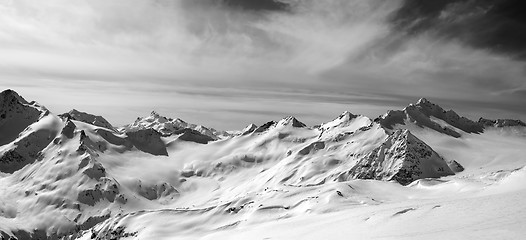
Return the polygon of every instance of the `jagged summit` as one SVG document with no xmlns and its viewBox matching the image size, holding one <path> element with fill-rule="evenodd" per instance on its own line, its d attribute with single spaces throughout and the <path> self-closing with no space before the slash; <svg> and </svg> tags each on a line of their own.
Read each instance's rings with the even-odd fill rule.
<svg viewBox="0 0 526 240">
<path fill-rule="evenodd" d="M 348 111 L 345 111 L 341 114 L 340 114 L 338 118 L 341 119 L 349 120 L 358 116 L 359 115 L 355 115 Z"/>
<path fill-rule="evenodd" d="M 457 197 L 463 201 L 472 195 L 484 195 L 484 200 L 499 185 L 517 181 L 517 186 L 504 185 L 508 190 L 521 185 L 524 172 L 522 157 L 525 153 L 526 145 L 516 133 L 522 131 L 491 131 L 470 135 L 460 128 L 463 119 L 424 98 L 402 110 L 390 111 L 376 120 L 346 111 L 331 121 L 314 127 L 308 127 L 292 116 L 258 126 L 251 124 L 241 131 L 221 139 L 213 129 L 165 117 L 155 110 L 119 131 L 93 126 L 96 116 L 72 110 L 60 118 L 50 113 L 17 132 L 15 137 L 0 147 L 0 180 L 0 238 L 16 237 L 20 239 L 107 239 L 133 237 L 150 238 L 149 233 L 161 228 L 171 232 L 167 239 L 182 237 L 195 237 L 193 225 L 203 229 L 203 236 L 212 232 L 237 231 L 237 221 L 246 219 L 248 223 L 293 217 L 308 213 L 321 213 L 357 207 L 371 208 L 372 221 L 363 220 L 364 212 L 357 213 L 355 223 L 375 224 L 376 220 L 420 216 L 418 212 L 441 211 L 439 204 L 451 209 L 451 202 Z M 19 124 L 25 115 L 12 115 L 31 111 L 32 105 L 19 100 L 13 92 L 4 92 L 1 99 L 14 99 L 14 104 L 1 104 L 12 107 L 1 124 Z M 488 126 L 524 126 L 523 121 L 480 119 L 477 124 Z M 431 133 L 436 130 L 432 124 L 466 136 L 458 140 Z M 0 125 L 0 138 L 5 138 L 5 132 L 16 125 Z M 432 198 L 431 205 L 414 205 L 415 201 Z M 498 181 L 508 175 L 510 181 Z M 383 205 L 391 202 L 404 203 Z M 503 195 L 499 192 L 496 201 Z"/>
<path fill-rule="evenodd" d="M 44 107 L 39 105 L 35 102 L 30 103 L 13 90 L 8 89 L 0 93 L 0 146 L 12 141 L 17 138 L 17 137 L 25 128 L 41 119 L 43 117 L 49 114 L 49 111 Z"/>
<path fill-rule="evenodd" d="M 332 128 L 338 126 L 347 125 L 358 118 L 365 118 L 369 119 L 367 117 L 359 115 L 355 115 L 348 111 L 345 111 L 333 120 L 329 122 L 321 124 L 320 127 L 326 129 Z"/>
<path fill-rule="evenodd" d="M 278 125 L 288 126 L 290 125 L 293 127 L 301 128 L 306 126 L 307 125 L 301 122 L 296 118 L 293 116 L 288 116 L 278 121 Z"/>
<path fill-rule="evenodd" d="M 84 112 L 79 111 L 75 109 L 73 109 L 69 111 L 69 112 L 61 114 L 59 116 L 68 120 L 70 120 L 69 119 L 83 122 L 112 130 L 116 129 L 104 118 L 104 117 Z"/>
<path fill-rule="evenodd" d="M 304 128 L 308 126 L 293 116 L 287 116 L 278 121 L 273 121 L 275 120 L 269 121 L 267 122 L 258 127 L 257 125 L 252 124 L 246 127 L 242 132 L 243 136 L 244 135 L 251 133 L 259 133 L 266 132 L 270 130 L 275 129 L 279 131 L 286 129 L 290 128 L 288 127 L 295 128 Z"/>
<path fill-rule="evenodd" d="M 436 105 L 425 98 L 421 97 L 423 98 L 421 98 L 417 101 L 416 105 Z"/>
<path fill-rule="evenodd" d="M 241 135 L 246 135 L 255 131 L 258 127 L 258 126 L 252 123 L 251 123 L 242 130 L 240 132 Z"/>
<path fill-rule="evenodd" d="M 321 124 L 318 128 L 323 132 L 320 134 L 320 138 L 338 140 L 344 139 L 348 136 L 353 134 L 360 129 L 365 129 L 371 127 L 372 121 L 371 119 L 365 116 L 359 115 L 355 115 L 347 111 L 345 111 L 332 121 Z"/>
<path fill-rule="evenodd" d="M 431 102 L 425 98 L 420 98 L 416 104 L 410 104 L 402 110 L 394 110 L 390 111 L 374 120 L 387 129 L 392 129 L 398 125 L 404 125 L 408 123 L 412 123 L 422 127 L 426 127 L 434 130 L 457 138 L 461 136 L 461 131 L 468 133 L 482 133 L 484 129 L 480 124 L 469 119 L 458 115 L 457 113 L 452 110 L 445 110 L 438 105 Z"/>
<path fill-rule="evenodd" d="M 196 131 L 215 140 L 231 136 L 227 132 L 221 131 L 195 124 L 189 123 L 179 118 L 174 119 L 163 116 L 156 111 L 152 111 L 149 116 L 143 117 L 139 117 L 132 123 L 123 127 L 122 130 L 126 132 L 131 131 L 135 131 L 143 129 L 152 129 L 157 131 L 164 136 L 168 136 L 183 133 L 185 129 L 190 129 Z"/>
<path fill-rule="evenodd" d="M 136 119 L 143 119 L 150 118 L 155 119 L 159 121 L 165 122 L 169 121 L 173 121 L 174 119 L 161 115 L 160 113 L 154 110 L 152 111 L 151 111 L 150 115 L 145 117 L 140 117 Z M 185 122 L 177 117 L 176 120 L 180 121 L 181 122 Z"/>
<path fill-rule="evenodd" d="M 370 179 L 395 180 L 401 184 L 406 185 L 418 179 L 427 178 L 435 178 L 454 174 L 444 159 L 429 146 L 406 129 L 393 132 L 382 145 L 375 149 L 366 157 L 360 160 L 356 166 L 352 168 L 352 174 L 353 178 Z"/>
<path fill-rule="evenodd" d="M 497 120 L 486 119 L 481 117 L 478 121 L 478 123 L 485 127 L 513 127 L 517 126 L 526 127 L 526 123 L 520 120 L 510 119 L 495 119 Z"/>
<path fill-rule="evenodd" d="M 50 112 L 45 107 L 40 105 L 34 101 L 29 102 L 20 95 L 15 91 L 10 89 L 9 89 L 2 91 L 0 94 L 0 110 L 8 110 L 6 109 L 15 105 L 26 105 L 35 108 L 41 112 Z"/>
<path fill-rule="evenodd" d="M 14 90 L 9 89 L 2 91 L 0 94 L 0 102 L 7 103 L 12 103 L 16 101 L 17 101 L 24 104 L 28 104 L 28 102 L 16 92 Z"/>
</svg>

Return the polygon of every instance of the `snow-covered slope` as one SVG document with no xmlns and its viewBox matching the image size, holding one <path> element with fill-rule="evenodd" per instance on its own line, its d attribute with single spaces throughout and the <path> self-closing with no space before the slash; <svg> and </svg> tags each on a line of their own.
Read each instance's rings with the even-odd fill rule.
<svg viewBox="0 0 526 240">
<path fill-rule="evenodd" d="M 58 117 L 38 105 L 29 103 L 12 91 L 2 94 L 4 106 L 16 99 L 14 107 L 3 107 L 1 111 L 11 118 L 7 123 L 24 122 L 16 119 L 32 116 L 15 136 L 6 137 L 0 148 L 0 219 L 0 237 L 24 239 L 281 239 L 335 239 L 402 238 L 433 239 L 437 231 L 449 238 L 479 238 L 490 237 L 515 238 L 526 233 L 519 226 L 526 224 L 526 205 L 520 199 L 525 196 L 526 130 L 522 125 L 498 120 L 473 122 L 423 100 L 399 112 L 391 112 L 374 121 L 366 117 L 345 112 L 331 121 L 310 128 L 292 116 L 258 126 L 249 125 L 246 129 L 230 134 L 164 117 L 154 113 L 127 126 L 116 129 L 93 119 L 90 114 L 74 114 L 69 117 Z"/>
</svg>

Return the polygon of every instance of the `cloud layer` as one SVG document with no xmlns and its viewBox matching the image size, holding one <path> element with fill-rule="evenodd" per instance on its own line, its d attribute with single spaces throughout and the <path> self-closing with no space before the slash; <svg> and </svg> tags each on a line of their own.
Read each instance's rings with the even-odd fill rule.
<svg viewBox="0 0 526 240">
<path fill-rule="evenodd" d="M 452 107 L 473 118 L 481 115 L 526 118 L 526 114 L 521 105 L 526 99 L 526 67 L 523 61 L 524 46 L 515 30 L 525 26 L 520 24 L 523 19 L 508 7 L 515 1 L 500 1 L 498 6 L 488 1 L 445 1 L 441 4 L 412 0 L 401 1 L 359 0 L 289 0 L 285 1 L 189 0 L 72 0 L 7 0 L 0 3 L 0 84 L 18 91 L 27 98 L 38 100 L 53 111 L 66 111 L 73 107 L 103 115 L 116 124 L 131 122 L 139 113 L 146 114 L 153 109 L 169 116 L 226 129 L 239 128 L 251 122 L 259 123 L 292 114 L 312 125 L 327 120 L 346 110 L 374 117 L 390 108 L 398 108 L 425 96 L 447 107 Z M 506 39 L 498 35 L 508 31 L 514 33 Z"/>
</svg>

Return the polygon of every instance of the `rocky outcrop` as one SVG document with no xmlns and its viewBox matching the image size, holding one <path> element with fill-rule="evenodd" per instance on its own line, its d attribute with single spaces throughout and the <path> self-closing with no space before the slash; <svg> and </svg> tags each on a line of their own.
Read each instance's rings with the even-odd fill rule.
<svg viewBox="0 0 526 240">
<path fill-rule="evenodd" d="M 173 196 L 179 193 L 173 186 L 167 183 L 148 185 L 144 184 L 139 181 L 138 185 L 137 186 L 137 193 L 143 197 L 149 200 L 154 200 L 170 196 Z"/>
<path fill-rule="evenodd" d="M 13 142 L 12 148 L 3 153 L 0 153 L 0 171 L 6 173 L 12 173 L 20 169 L 29 164 L 33 163 L 39 156 L 41 151 L 51 143 L 55 136 L 55 133 L 48 130 L 43 129 L 31 132 L 27 135 L 22 138 L 16 140 L 16 142 Z"/>
<path fill-rule="evenodd" d="M 241 135 L 247 135 L 253 132 L 258 128 L 257 125 L 253 124 L 250 124 L 241 131 Z"/>
<path fill-rule="evenodd" d="M 96 142 L 90 139 L 89 137 L 84 130 L 80 130 L 80 135 L 79 146 L 76 152 L 83 153 L 87 151 L 97 151 L 104 152 L 107 148 L 106 144 L 104 141 L 100 142 Z"/>
<path fill-rule="evenodd" d="M 485 127 L 513 127 L 517 126 L 526 127 L 526 123 L 520 120 L 506 119 L 500 119 L 494 120 L 482 118 L 481 117 L 478 121 L 479 124 Z"/>
<path fill-rule="evenodd" d="M 61 132 L 62 135 L 67 136 L 65 137 L 72 139 L 74 135 L 74 130 L 76 129 L 76 125 L 72 122 L 73 121 L 67 120 L 64 127 L 63 128 Z"/>
<path fill-rule="evenodd" d="M 11 142 L 17 138 L 20 133 L 30 125 L 36 122 L 45 115 L 49 113 L 44 107 L 40 106 L 34 102 L 29 103 L 15 92 L 9 89 L 0 93 L 0 146 Z"/>
<path fill-rule="evenodd" d="M 168 155 L 165 144 L 162 140 L 160 133 L 153 129 L 141 129 L 143 130 L 131 131 L 127 132 L 127 140 L 131 142 L 136 148 L 144 152 L 149 153 L 155 155 L 162 155 L 166 156 Z"/>
<path fill-rule="evenodd" d="M 277 124 L 276 123 L 275 121 L 270 121 L 262 125 L 252 132 L 257 133 L 259 133 L 267 131 L 269 128 Z"/>
<path fill-rule="evenodd" d="M 34 161 L 31 161 L 23 156 L 15 150 L 10 150 L 6 152 L 0 157 L 0 171 L 6 173 L 12 173 L 15 171 L 20 169 L 26 165 Z"/>
<path fill-rule="evenodd" d="M 414 107 L 417 109 L 428 117 L 432 116 L 442 120 L 451 125 L 468 133 L 482 133 L 484 129 L 480 124 L 469 119 L 464 117 L 459 116 L 457 113 L 452 110 L 448 110 L 446 111 L 439 106 L 431 102 L 424 98 L 421 98 Z"/>
<path fill-rule="evenodd" d="M 79 191 L 77 198 L 78 203 L 79 202 L 93 207 L 96 203 L 105 199 L 110 202 L 114 202 L 119 192 L 118 184 L 112 179 L 105 177 L 98 180 L 98 181 L 93 188 L 86 189 Z"/>
<path fill-rule="evenodd" d="M 66 113 L 59 115 L 59 117 L 61 117 L 66 120 L 74 120 L 84 122 L 92 125 L 114 130 L 114 128 L 104 117 L 91 114 L 85 112 L 81 112 L 75 109 L 72 110 Z"/>
<path fill-rule="evenodd" d="M 464 117 L 460 116 L 452 110 L 446 110 L 422 97 L 416 104 L 411 104 L 402 110 L 395 111 L 391 111 L 374 120 L 385 128 L 392 130 L 397 125 L 404 125 L 408 121 L 412 122 L 418 126 L 422 127 L 426 127 L 434 130 L 457 138 L 461 136 L 460 132 L 447 126 L 443 126 L 430 118 L 433 117 L 442 121 L 443 121 L 453 127 L 461 130 L 467 133 L 482 133 L 484 129 L 482 125 Z"/>
<path fill-rule="evenodd" d="M 287 116 L 289 117 L 284 118 L 277 123 L 277 125 L 287 126 L 291 126 L 297 128 L 301 128 L 306 127 L 306 124 L 303 123 L 299 121 L 299 120 L 292 116 Z"/>
<path fill-rule="evenodd" d="M 440 156 L 430 147 L 407 130 L 397 130 L 379 147 L 363 158 L 349 171 L 349 175 L 353 178 L 363 179 L 394 180 L 404 185 L 408 184 L 415 180 L 425 178 L 435 178 L 454 174 L 444 159 Z"/>
<path fill-rule="evenodd" d="M 323 142 L 313 142 L 299 151 L 298 154 L 302 155 L 306 155 L 317 151 L 325 148 L 325 143 Z"/>
<path fill-rule="evenodd" d="M 465 170 L 463 166 L 455 160 L 449 160 L 451 161 L 447 161 L 447 163 L 451 170 L 456 173 L 461 172 Z"/>
<path fill-rule="evenodd" d="M 209 142 L 214 141 L 214 139 L 195 130 L 189 129 L 184 129 L 183 131 L 182 129 L 182 134 L 177 138 L 184 141 L 188 141 L 202 144 L 206 144 Z"/>
</svg>

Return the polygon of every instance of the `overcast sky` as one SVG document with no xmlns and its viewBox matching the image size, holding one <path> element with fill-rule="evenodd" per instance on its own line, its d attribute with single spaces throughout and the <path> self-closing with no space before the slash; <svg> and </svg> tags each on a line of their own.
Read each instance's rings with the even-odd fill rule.
<svg viewBox="0 0 526 240">
<path fill-rule="evenodd" d="M 0 0 L 0 87 L 13 89 L 29 100 L 35 100 L 58 114 L 73 108 L 103 116 L 116 126 L 132 122 L 136 117 L 148 115 L 153 109 L 166 116 L 223 129 L 238 129 L 250 123 L 258 124 L 292 115 L 311 125 L 329 121 L 345 110 L 375 118 L 389 109 L 399 109 L 423 97 L 476 120 L 481 116 L 526 119 L 526 20 L 521 1 L 461 0 L 428 1 L 420 0 L 284 0 L 280 2 L 267 0 Z"/>
</svg>

